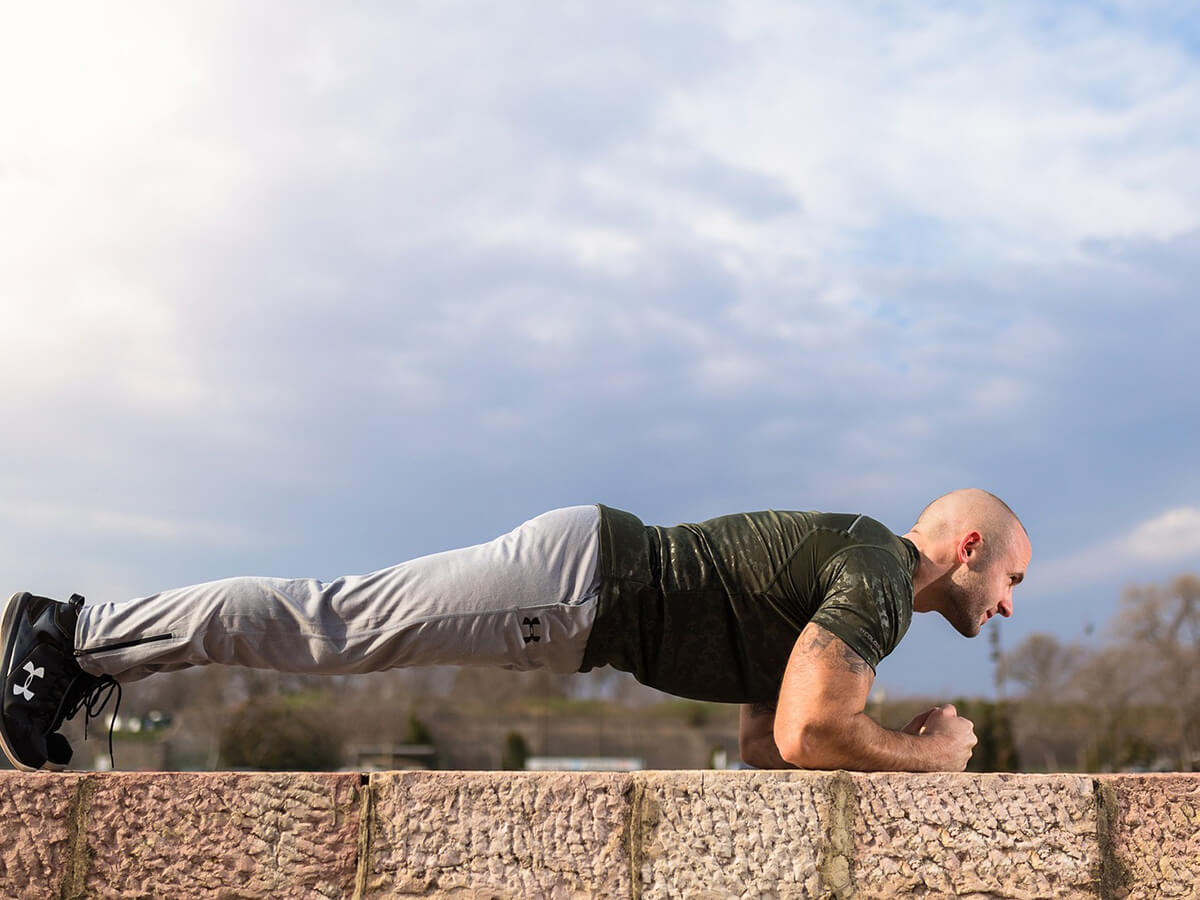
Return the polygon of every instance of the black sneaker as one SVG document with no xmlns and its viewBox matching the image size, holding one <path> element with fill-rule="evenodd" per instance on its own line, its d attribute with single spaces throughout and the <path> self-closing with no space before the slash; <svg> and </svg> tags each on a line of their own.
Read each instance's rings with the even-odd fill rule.
<svg viewBox="0 0 1200 900">
<path fill-rule="evenodd" d="M 83 671 L 75 660 L 74 645 L 75 627 L 84 599 L 74 594 L 66 604 L 27 593 L 16 593 L 8 601 L 0 618 L 0 671 L 3 675 L 3 699 L 0 708 L 0 742 L 6 755 L 15 767 L 28 771 L 65 768 L 73 753 L 68 740 L 58 731 L 64 722 L 86 706 L 88 719 L 98 715 L 115 689 L 120 705 L 119 684 L 109 676 L 93 676 Z"/>
</svg>

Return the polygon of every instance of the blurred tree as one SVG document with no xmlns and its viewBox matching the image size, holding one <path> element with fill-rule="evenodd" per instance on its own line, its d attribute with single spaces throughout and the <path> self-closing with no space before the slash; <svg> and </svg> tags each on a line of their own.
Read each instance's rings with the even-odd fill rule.
<svg viewBox="0 0 1200 900">
<path fill-rule="evenodd" d="M 1078 757 L 1070 748 L 1070 725 L 1063 720 L 1062 711 L 1068 706 L 1066 696 L 1079 667 L 1086 657 L 1085 651 L 1077 645 L 1065 645 L 1052 635 L 1034 632 L 999 660 L 997 670 L 998 682 L 1017 684 L 1016 699 L 1011 704 L 1011 726 L 1015 734 L 1014 741 L 1023 748 L 1025 765 L 1033 764 L 1042 771 L 1059 771 L 1060 759 Z"/>
<path fill-rule="evenodd" d="M 415 709 L 410 709 L 404 743 L 422 745 L 432 745 L 434 741 L 432 733 L 426 724 L 417 715 Z"/>
<path fill-rule="evenodd" d="M 982 700 L 970 700 L 959 699 L 953 703 L 960 714 L 974 722 L 977 743 L 966 771 L 979 772 L 1012 772 L 1021 771 L 1008 704 Z"/>
<path fill-rule="evenodd" d="M 1079 766 L 1089 771 L 1118 771 L 1130 763 L 1129 747 L 1137 743 L 1136 736 L 1144 730 L 1144 723 L 1137 721 L 1149 694 L 1146 678 L 1147 657 L 1139 648 L 1127 641 L 1097 651 L 1089 655 L 1078 668 L 1069 688 L 1069 694 L 1087 713 L 1087 734 L 1084 746 L 1080 748 Z"/>
<path fill-rule="evenodd" d="M 225 764 L 234 767 L 276 771 L 287 770 L 320 771 L 335 770 L 340 764 L 340 731 L 336 719 L 336 709 L 328 695 L 305 693 L 301 694 L 275 694 L 251 698 L 238 707 L 229 718 L 220 734 L 220 752 Z"/>
<path fill-rule="evenodd" d="M 1172 710 L 1177 744 L 1176 753 L 1179 771 L 1193 771 L 1200 749 L 1200 576 L 1181 575 L 1164 586 L 1131 586 L 1125 590 L 1117 628 L 1127 645 L 1145 657 L 1141 664 L 1149 685 L 1155 687 L 1152 698 Z"/>
<path fill-rule="evenodd" d="M 529 749 L 526 740 L 520 733 L 514 731 L 508 733 L 505 737 L 501 754 L 501 769 L 508 770 L 524 770 L 529 754 Z"/>
<path fill-rule="evenodd" d="M 1000 681 L 1015 683 L 1021 687 L 1021 696 L 1041 702 L 1057 701 L 1061 699 L 1084 656 L 1082 649 L 1075 645 L 1064 645 L 1051 635 L 1043 633 L 1034 633 L 1029 635 L 1011 651 L 1003 655 L 1000 664 Z"/>
<path fill-rule="evenodd" d="M 534 697 L 546 700 L 557 700 L 566 697 L 570 676 L 557 675 L 546 670 L 514 671 L 476 666 L 463 666 L 456 671 L 450 698 L 457 708 L 465 710 L 500 710 L 521 702 L 525 698 Z"/>
</svg>

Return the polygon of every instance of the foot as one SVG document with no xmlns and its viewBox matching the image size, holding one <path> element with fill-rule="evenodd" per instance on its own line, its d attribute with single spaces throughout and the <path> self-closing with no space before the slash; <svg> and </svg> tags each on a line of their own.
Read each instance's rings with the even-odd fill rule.
<svg viewBox="0 0 1200 900">
<path fill-rule="evenodd" d="M 72 747 L 59 730 L 65 720 L 72 717 L 86 705 L 90 715 L 101 691 L 114 681 L 106 676 L 97 677 L 84 672 L 76 662 L 74 650 L 75 627 L 84 599 L 75 595 L 66 603 L 18 592 L 9 599 L 0 616 L 0 672 L 3 676 L 3 697 L 0 706 L 0 742 L 6 755 L 16 768 L 28 771 L 65 768 L 72 757 Z"/>
</svg>

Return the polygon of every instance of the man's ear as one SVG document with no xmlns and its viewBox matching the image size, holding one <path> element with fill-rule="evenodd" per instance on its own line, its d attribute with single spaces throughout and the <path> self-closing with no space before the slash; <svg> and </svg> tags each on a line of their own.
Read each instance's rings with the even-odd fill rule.
<svg viewBox="0 0 1200 900">
<path fill-rule="evenodd" d="M 966 564 L 972 556 L 980 552 L 982 544 L 982 537 L 979 532 L 973 530 L 964 535 L 957 544 L 956 553 L 959 563 Z"/>
</svg>

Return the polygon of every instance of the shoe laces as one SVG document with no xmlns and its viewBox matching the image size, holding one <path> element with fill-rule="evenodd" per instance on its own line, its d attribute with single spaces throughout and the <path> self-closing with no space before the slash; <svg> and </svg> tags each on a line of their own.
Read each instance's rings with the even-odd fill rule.
<svg viewBox="0 0 1200 900">
<path fill-rule="evenodd" d="M 122 696 L 122 689 L 120 683 L 109 675 L 101 675 L 91 686 L 82 693 L 67 713 L 66 718 L 72 718 L 82 709 L 86 709 L 84 720 L 84 740 L 87 741 L 88 721 L 99 717 L 115 691 L 116 701 L 109 723 L 108 741 L 111 766 L 115 769 L 115 757 L 113 749 L 113 734 Z"/>
</svg>

